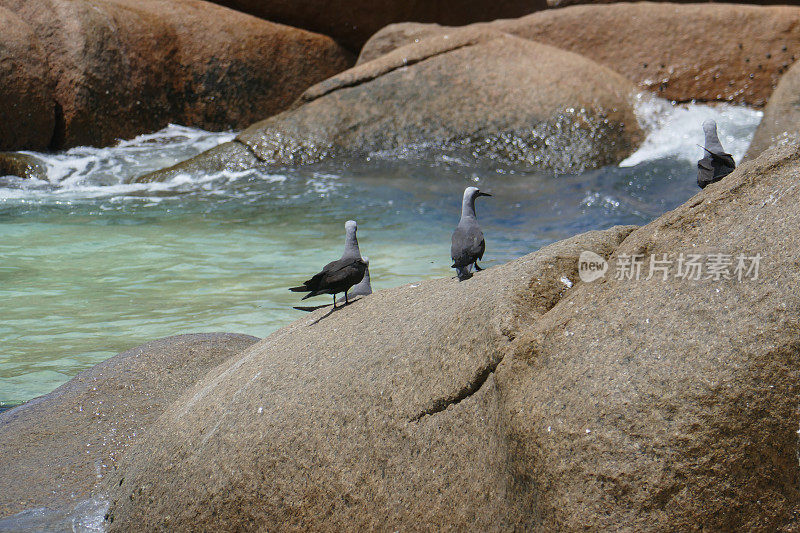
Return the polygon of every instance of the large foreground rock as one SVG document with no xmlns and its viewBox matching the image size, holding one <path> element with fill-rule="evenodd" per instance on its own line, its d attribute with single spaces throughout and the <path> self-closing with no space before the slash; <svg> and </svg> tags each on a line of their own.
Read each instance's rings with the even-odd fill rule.
<svg viewBox="0 0 800 533">
<path fill-rule="evenodd" d="M 753 159 L 772 146 L 793 142 L 800 140 L 800 63 L 796 63 L 784 74 L 766 106 L 762 119 L 756 131 L 746 154 L 745 159 Z"/>
<path fill-rule="evenodd" d="M 306 29 L 333 37 L 357 53 L 370 36 L 383 27 L 391 23 L 407 21 L 432 22 L 459 26 L 479 21 L 519 17 L 547 7 L 546 0 L 459 0 L 455 1 L 429 0 L 422 2 L 411 2 L 396 0 L 336 0 L 323 2 L 314 0 L 211 0 L 217 3 L 272 21 Z"/>
<path fill-rule="evenodd" d="M 797 432 L 800 395 L 800 186 L 800 153 L 796 146 L 769 152 L 701 192 L 678 209 L 635 231 L 621 228 L 572 238 L 463 282 L 443 279 L 382 291 L 327 316 L 320 311 L 281 330 L 215 370 L 175 402 L 125 456 L 110 484 L 112 530 L 510 530 L 755 531 L 796 530 L 800 499 Z M 576 257 L 586 249 L 611 258 L 606 278 L 589 283 L 579 282 Z M 700 254 L 700 279 L 677 276 L 679 255 Z M 645 264 L 640 279 L 616 278 L 625 259 L 641 253 Z M 759 272 L 736 272 L 739 254 L 748 259 L 761 254 Z M 648 277 L 649 256 L 673 262 Z"/>
<path fill-rule="evenodd" d="M 79 145 L 107 145 L 119 138 L 128 138 L 175 123 L 215 130 L 239 128 L 287 108 L 306 88 L 350 66 L 350 54 L 328 37 L 269 22 L 200 0 L 0 0 L 0 6 L 14 13 L 29 25 L 28 31 L 18 30 L 20 42 L 36 35 L 32 46 L 43 50 L 47 80 L 37 90 L 51 90 L 49 122 L 41 124 L 40 139 L 0 138 L 0 147 L 7 149 L 59 149 Z M 35 90 L 28 96 L 0 100 L 0 114 L 19 109 L 36 96 Z M 39 68 L 34 56 L 17 77 Z M 4 34 L 2 41 L 13 39 L 16 33 Z"/>
<path fill-rule="evenodd" d="M 32 29 L 21 19 L 13 13 L 0 6 L 0 81 L 0 151 L 20 148 L 43 149 L 48 147 L 55 126 L 54 103 L 52 89 L 47 73 L 45 53 Z"/>
<path fill-rule="evenodd" d="M 411 147 L 427 151 L 454 150 L 567 172 L 619 162 L 637 147 L 642 135 L 632 109 L 633 86 L 620 76 L 580 56 L 498 32 L 467 30 L 409 45 L 371 62 L 341 73 L 307 90 L 293 109 L 256 124 L 239 135 L 237 141 L 168 170 L 145 176 L 141 181 L 161 180 L 186 171 L 216 171 L 225 166 L 236 171 L 253 163 L 241 152 L 246 148 L 259 163 L 276 166 L 296 166 L 336 157 L 364 157 L 372 152 Z"/>
<path fill-rule="evenodd" d="M 509 439 L 517 445 L 513 462 L 538 485 L 536 510 L 543 524 L 554 524 L 558 530 L 608 531 L 623 525 L 633 531 L 797 531 L 800 506 L 798 439 L 800 388 L 800 190 L 797 186 L 800 158 L 797 145 L 764 154 L 661 218 L 631 234 L 614 253 L 605 282 L 579 286 L 520 337 L 514 356 L 496 371 L 508 417 Z M 635 254 L 673 261 L 665 281 L 659 270 L 647 281 L 648 265 L 639 280 L 615 279 L 614 269 Z M 677 277 L 679 255 L 699 254 L 704 266 L 699 279 Z M 757 278 L 744 271 L 741 281 L 736 272 L 739 255 L 749 258 L 761 254 Z M 714 275 L 713 266 L 728 262 L 727 278 Z"/>
<path fill-rule="evenodd" d="M 257 342 L 257 338 L 245 335 L 219 333 L 182 335 L 153 341 L 118 355 L 80 374 L 51 393 L 0 414 L 0 517 L 33 508 L 71 509 L 77 503 L 90 497 L 95 487 L 128 447 L 137 441 L 173 400 L 212 368 Z"/>
<path fill-rule="evenodd" d="M 460 283 L 454 279 L 435 280 L 375 293 L 327 316 L 321 310 L 279 331 L 209 375 L 174 404 L 111 482 L 113 530 L 195 529 L 206 530 L 386 531 L 415 529 L 496 530 L 501 525 L 523 527 L 531 523 L 535 483 L 509 468 L 509 456 L 514 453 L 503 433 L 502 389 L 492 375 L 512 347 L 523 320 L 545 313 L 567 290 L 561 276 L 575 278 L 575 257 L 586 248 L 609 253 L 632 228 L 617 228 L 573 238 Z"/>
<path fill-rule="evenodd" d="M 765 7 L 723 4 L 681 4 L 641 2 L 578 6 L 542 11 L 519 19 L 472 25 L 478 28 L 489 27 L 581 54 L 621 74 L 641 87 L 670 100 L 728 101 L 758 106 L 764 105 L 781 76 L 800 55 L 800 7 L 776 6 Z M 434 25 L 404 25 L 386 27 L 372 37 L 362 50 L 359 62 L 369 61 L 397 47 L 431 35 L 455 30 Z"/>
</svg>

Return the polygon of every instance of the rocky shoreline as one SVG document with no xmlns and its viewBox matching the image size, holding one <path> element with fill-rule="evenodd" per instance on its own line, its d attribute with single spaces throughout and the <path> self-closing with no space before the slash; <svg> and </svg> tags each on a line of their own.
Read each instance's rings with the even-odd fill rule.
<svg viewBox="0 0 800 533">
<path fill-rule="evenodd" d="M 20 90 L 0 101 L 0 116 L 15 127 L 0 132 L 0 149 L 59 149 L 80 144 L 107 144 L 118 138 L 154 130 L 172 122 L 213 130 L 249 127 L 233 142 L 167 169 L 136 178 L 139 182 L 162 181 L 183 173 L 304 165 L 331 158 L 364 157 L 371 153 L 417 147 L 430 151 L 461 150 L 481 157 L 500 158 L 563 174 L 620 162 L 644 139 L 631 107 L 634 95 L 643 91 L 676 101 L 732 102 L 762 107 L 800 52 L 800 7 L 714 4 L 622 3 L 543 10 L 521 17 L 454 27 L 420 23 L 399 23 L 382 28 L 365 43 L 354 67 L 352 54 L 329 37 L 274 24 L 197 0 L 172 0 L 169 16 L 162 16 L 163 36 L 179 35 L 170 52 L 140 49 L 142 25 L 156 5 L 144 4 L 120 18 L 126 0 L 108 0 L 104 24 L 127 22 L 109 34 L 74 3 L 61 9 L 85 29 L 79 49 L 96 51 L 95 55 L 74 52 L 70 38 L 47 17 L 63 0 L 0 4 L 17 26 L 29 20 L 24 39 L 34 42 L 47 26 L 51 41 L 29 45 L 29 51 L 48 58 L 27 60 L 27 69 L 16 69 L 6 90 Z M 32 154 L 0 153 L 0 168 L 4 173 L 42 179 L 42 164 Z M 186 33 L 188 28 L 201 28 L 221 19 L 234 30 Z M 38 95 L 31 87 L 47 91 L 36 105 L 19 98 Z M 13 119 L 17 110 L 25 109 L 29 116 Z M 164 94 L 164 79 L 171 80 L 171 89 Z M 727 35 L 718 29 L 732 27 L 738 30 Z M 186 21 L 184 11 L 191 9 L 193 19 Z M 123 55 L 136 52 L 136 62 Z M 157 29 L 148 26 L 152 41 Z"/>
<path fill-rule="evenodd" d="M 260 341 L 219 336 L 219 357 L 198 369 L 178 388 L 165 381 L 144 396 L 162 407 L 150 413 L 151 426 L 136 436 L 89 493 L 109 498 L 108 525 L 112 530 L 166 529 L 183 526 L 234 531 L 259 523 L 287 529 L 465 527 L 545 529 L 606 529 L 625 524 L 636 530 L 692 529 L 701 522 L 707 529 L 791 530 L 798 504 L 797 386 L 800 376 L 796 254 L 798 145 L 770 150 L 645 227 L 617 227 L 564 240 L 518 260 L 483 271 L 464 283 L 444 278 L 377 292 L 327 317 L 320 310 Z M 758 276 L 729 277 L 618 279 L 612 268 L 601 281 L 582 282 L 578 273 L 580 253 L 589 249 L 613 265 L 622 257 L 688 253 L 763 256 Z M 58 421 L 69 436 L 40 439 L 41 451 L 12 444 L 28 435 L 14 424 L 47 428 L 55 409 L 75 411 L 77 404 L 56 391 L 46 412 L 35 412 L 38 402 L 0 414 L 0 431 L 7 455 L 25 452 L 26 460 L 45 466 L 55 443 L 84 445 L 85 435 L 97 435 L 98 421 L 92 415 Z M 159 373 L 167 362 L 178 368 L 209 349 L 165 342 L 139 348 L 158 358 L 140 363 L 144 372 Z M 114 420 L 141 420 L 140 402 L 118 402 L 101 390 L 92 398 L 115 406 Z M 125 389 L 127 366 L 110 360 L 103 375 L 108 385 Z M 39 468 L 35 486 L 49 488 L 65 481 L 56 469 Z M 4 489 L 4 509 L 24 508 Z M 2 461 L 2 479 L 10 480 L 14 461 Z"/>
<path fill-rule="evenodd" d="M 176 120 L 210 128 L 248 127 L 234 140 L 179 165 L 138 178 L 142 181 L 166 180 L 178 174 L 269 165 L 294 166 L 412 146 L 461 149 L 566 173 L 618 163 L 643 141 L 631 98 L 644 89 L 677 101 L 727 101 L 767 107 L 746 160 L 730 175 L 644 227 L 618 227 L 577 235 L 463 281 L 436 279 L 377 292 L 331 314 L 319 310 L 262 339 L 234 334 L 185 335 L 154 341 L 98 364 L 52 393 L 0 414 L 0 517 L 42 507 L 63 511 L 89 499 L 109 501 L 104 527 L 112 531 L 167 530 L 464 530 L 794 531 L 799 528 L 800 299 L 796 291 L 800 261 L 800 196 L 795 54 L 800 54 L 800 11 L 798 7 L 648 3 L 577 6 L 528 14 L 512 3 L 497 5 L 524 17 L 453 28 L 423 22 L 454 22 L 420 13 L 419 22 L 389 25 L 370 38 L 361 30 L 328 36 L 267 21 L 197 0 L 85 2 L 10 0 L 0 3 L 0 18 L 10 29 L 0 40 L 0 50 L 16 60 L 0 93 L 0 150 L 58 149 L 84 142 L 102 144 Z M 31 154 L 0 153 L 0 171 L 34 177 L 42 170 Z M 609 269 L 596 281 L 582 279 L 580 257 L 588 251 Z M 685 272 L 688 255 L 719 266 L 696 277 Z M 355 66 L 354 48 L 366 41 Z"/>
</svg>

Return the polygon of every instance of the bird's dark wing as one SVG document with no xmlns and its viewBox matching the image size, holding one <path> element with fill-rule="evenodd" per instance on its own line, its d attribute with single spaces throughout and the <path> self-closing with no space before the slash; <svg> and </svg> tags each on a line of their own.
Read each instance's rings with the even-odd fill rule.
<svg viewBox="0 0 800 533">
<path fill-rule="evenodd" d="M 331 262 L 324 266 L 322 270 L 311 278 L 305 281 L 301 286 L 289 288 L 290 291 L 297 292 L 304 292 L 315 291 L 320 288 L 320 284 L 327 272 L 336 267 L 337 263 L 341 260 Z"/>
<path fill-rule="evenodd" d="M 735 170 L 735 162 L 730 154 L 716 154 L 704 148 L 707 153 L 705 157 L 698 161 L 698 176 L 697 180 L 698 184 L 701 188 L 720 180 Z"/>
<path fill-rule="evenodd" d="M 477 224 L 465 227 L 461 226 L 457 227 L 452 236 L 451 243 L 451 255 L 454 267 L 461 266 L 465 266 L 475 262 L 476 260 L 481 259 L 485 250 L 485 243 L 483 234 Z"/>
<path fill-rule="evenodd" d="M 367 266 L 365 262 L 359 258 L 346 258 L 328 264 L 317 276 L 320 276 L 311 292 L 306 296 L 303 299 L 322 294 L 334 294 L 345 291 L 362 280 Z"/>
<path fill-rule="evenodd" d="M 710 157 L 707 156 L 697 162 L 698 170 L 697 182 L 699 187 L 702 188 L 713 182 L 714 172 L 713 162 Z"/>
<path fill-rule="evenodd" d="M 329 285 L 337 285 L 344 282 L 355 280 L 352 284 L 354 285 L 360 282 L 363 278 L 365 270 L 366 264 L 358 258 L 354 260 L 341 260 L 332 264 L 331 267 L 323 271 L 322 283 Z"/>
<path fill-rule="evenodd" d="M 733 158 L 730 154 L 713 154 L 712 157 L 714 163 L 717 168 L 717 172 L 722 174 L 723 176 L 728 174 L 732 172 L 736 167 L 735 162 Z"/>
</svg>

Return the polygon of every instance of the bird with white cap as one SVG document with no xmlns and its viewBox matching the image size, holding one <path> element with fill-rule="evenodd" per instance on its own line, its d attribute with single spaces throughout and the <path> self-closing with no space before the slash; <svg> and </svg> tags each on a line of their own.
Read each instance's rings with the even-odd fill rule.
<svg viewBox="0 0 800 533">
<path fill-rule="evenodd" d="M 485 243 L 484 236 L 478 224 L 475 209 L 475 199 L 481 196 L 491 196 L 491 194 L 482 192 L 476 187 L 466 187 L 463 194 L 461 218 L 458 225 L 452 235 L 451 244 L 451 257 L 453 261 L 452 268 L 456 269 L 458 279 L 462 281 L 471 277 L 473 266 L 476 271 L 482 270 L 476 261 L 482 259 L 485 249 Z"/>
<path fill-rule="evenodd" d="M 703 158 L 698 161 L 698 173 L 697 182 L 700 188 L 704 188 L 709 184 L 717 182 L 732 172 L 736 166 L 732 156 L 724 150 L 719 140 L 717 132 L 717 126 L 714 120 L 708 119 L 703 124 L 703 128 L 705 136 L 705 143 L 703 147 L 705 153 Z"/>
<path fill-rule="evenodd" d="M 367 264 L 361 257 L 357 239 L 357 222 L 350 220 L 345 223 L 346 237 L 344 252 L 341 258 L 328 264 L 317 274 L 299 286 L 288 289 L 294 292 L 310 292 L 302 300 L 322 294 L 333 294 L 333 307 L 336 308 L 336 294 L 344 292 L 345 304 L 348 304 L 348 291 L 355 285 L 362 281 L 366 272 Z"/>
</svg>

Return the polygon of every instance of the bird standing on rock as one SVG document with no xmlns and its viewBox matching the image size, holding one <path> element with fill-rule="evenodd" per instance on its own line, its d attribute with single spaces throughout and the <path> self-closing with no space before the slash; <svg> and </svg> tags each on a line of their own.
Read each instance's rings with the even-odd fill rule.
<svg viewBox="0 0 800 533">
<path fill-rule="evenodd" d="M 350 297 L 371 295 L 373 291 L 371 287 L 369 267 L 369 258 L 363 255 L 362 259 L 366 265 L 366 269 L 362 280 L 356 285 L 351 288 L 349 292 Z M 337 303 L 342 303 L 346 301 L 347 295 L 344 297 L 340 297 L 337 301 Z"/>
<path fill-rule="evenodd" d="M 703 128 L 705 135 L 705 145 L 703 148 L 706 152 L 704 157 L 698 161 L 698 173 L 697 182 L 700 188 L 704 188 L 709 184 L 717 182 L 735 170 L 735 163 L 731 155 L 725 152 L 719 140 L 717 133 L 717 126 L 714 120 L 708 119 L 703 124 Z"/>
<path fill-rule="evenodd" d="M 475 211 L 475 198 L 482 196 L 491 196 L 491 194 L 481 192 L 477 187 L 467 187 L 464 192 L 462 202 L 462 212 L 460 222 L 453 233 L 451 241 L 451 257 L 454 261 L 452 268 L 456 269 L 459 280 L 462 281 L 472 276 L 472 266 L 477 271 L 482 270 L 477 263 L 483 256 L 485 249 L 485 242 L 483 234 L 478 224 Z"/>
<path fill-rule="evenodd" d="M 328 264 L 318 273 L 298 287 L 293 287 L 288 290 L 295 292 L 310 292 L 301 299 L 305 299 L 322 294 L 333 294 L 333 307 L 336 308 L 336 293 L 345 292 L 345 304 L 349 303 L 347 299 L 348 292 L 350 288 L 362 281 L 368 265 L 361 257 L 356 235 L 357 231 L 357 222 L 350 220 L 345 223 L 346 237 L 344 252 L 341 258 Z"/>
</svg>

